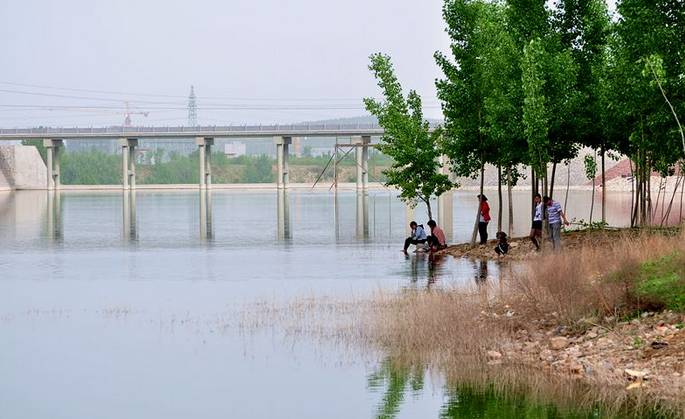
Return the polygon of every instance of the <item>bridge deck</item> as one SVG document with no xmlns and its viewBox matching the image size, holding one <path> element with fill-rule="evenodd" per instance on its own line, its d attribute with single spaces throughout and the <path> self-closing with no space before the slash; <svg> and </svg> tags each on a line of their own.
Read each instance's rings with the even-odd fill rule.
<svg viewBox="0 0 685 419">
<path fill-rule="evenodd" d="M 49 127 L 12 129 L 0 129 L 0 140 L 13 140 L 43 138 L 64 139 L 99 139 L 136 138 L 152 138 L 165 139 L 203 137 L 222 138 L 262 138 L 278 136 L 294 137 L 379 136 L 385 132 L 378 124 L 299 124 L 297 125 L 266 125 L 244 126 L 212 126 L 190 127 L 179 126 L 171 127 L 113 127 L 91 128 L 53 128 Z"/>
</svg>

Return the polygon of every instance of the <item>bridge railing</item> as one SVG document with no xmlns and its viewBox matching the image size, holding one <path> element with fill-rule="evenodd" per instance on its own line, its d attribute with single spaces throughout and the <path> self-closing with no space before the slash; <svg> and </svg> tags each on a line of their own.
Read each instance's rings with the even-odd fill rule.
<svg viewBox="0 0 685 419">
<path fill-rule="evenodd" d="M 19 128 L 10 129 L 6 128 L 0 128 L 0 135 L 28 135 L 33 134 L 38 135 L 63 134 L 103 134 L 124 133 L 128 134 L 143 133 L 198 132 L 247 132 L 254 131 L 258 132 L 271 131 L 277 132 L 300 131 L 341 131 L 359 129 L 359 130 L 368 129 L 373 130 L 382 128 L 378 123 L 338 124 L 325 124 L 283 124 L 261 125 L 222 125 L 200 126 L 145 126 L 125 127 L 121 126 L 99 127 L 53 127 Z"/>
</svg>

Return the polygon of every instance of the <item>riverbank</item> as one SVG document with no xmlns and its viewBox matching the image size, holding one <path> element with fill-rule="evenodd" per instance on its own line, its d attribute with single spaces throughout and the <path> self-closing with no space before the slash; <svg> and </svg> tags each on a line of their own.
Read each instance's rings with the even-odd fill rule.
<svg viewBox="0 0 685 419">
<path fill-rule="evenodd" d="M 520 243 L 519 261 L 500 263 L 501 276 L 496 284 L 483 283 L 469 292 L 455 290 L 419 295 L 399 295 L 394 302 L 401 310 L 390 310 L 390 319 L 385 313 L 375 325 L 380 343 L 401 353 L 410 353 L 426 362 L 436 362 L 459 378 L 464 353 L 472 354 L 481 366 L 501 370 L 519 366 L 588 385 L 620 409 L 639 407 L 635 416 L 658 405 L 666 406 L 670 417 L 685 417 L 685 247 L 676 229 L 649 230 L 586 230 L 565 234 L 566 251 L 561 253 L 541 252 L 526 258 L 525 243 Z M 538 380 L 524 372 L 518 379 L 528 382 Z"/>
<path fill-rule="evenodd" d="M 486 245 L 478 245 L 473 246 L 469 243 L 462 243 L 450 246 L 438 253 L 453 256 L 459 258 L 463 257 L 472 259 L 489 260 L 512 260 L 519 261 L 542 257 L 552 251 L 550 240 L 543 240 L 542 251 L 537 251 L 529 237 L 517 237 L 509 239 L 510 249 L 507 255 L 503 257 L 499 257 L 494 250 L 497 244 L 497 240 L 489 240 Z M 627 228 L 607 228 L 603 229 L 586 229 L 570 230 L 562 232 L 562 248 L 566 251 L 578 250 L 587 247 L 595 247 L 599 248 L 611 245 L 618 241 L 637 237 L 646 232 L 644 230 Z M 664 235 L 669 236 L 675 234 L 676 230 L 672 228 L 651 229 L 649 234 Z"/>
<path fill-rule="evenodd" d="M 561 253 L 544 252 L 532 259 L 499 263 L 499 278 L 457 288 L 408 289 L 397 293 L 378 293 L 371 297 L 349 302 L 310 300 L 296 303 L 284 311 L 274 310 L 268 316 L 279 318 L 282 327 L 296 334 L 311 333 L 377 354 L 396 363 L 402 368 L 425 368 L 445 376 L 450 386 L 475 388 L 479 391 L 494 391 L 506 397 L 524 396 L 536 403 L 558 406 L 563 412 L 594 412 L 595 417 L 685 417 L 685 246 L 673 230 L 643 232 L 630 231 L 578 232 L 578 245 Z"/>
</svg>

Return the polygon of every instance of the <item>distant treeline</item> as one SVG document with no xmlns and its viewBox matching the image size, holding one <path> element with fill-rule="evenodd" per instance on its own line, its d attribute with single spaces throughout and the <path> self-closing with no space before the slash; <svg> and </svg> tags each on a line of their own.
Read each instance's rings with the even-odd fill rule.
<svg viewBox="0 0 685 419">
<path fill-rule="evenodd" d="M 61 155 L 61 175 L 63 184 L 92 185 L 119 184 L 122 178 L 122 162 L 120 154 L 111 154 L 96 149 L 79 152 L 70 152 L 66 148 Z M 199 156 L 197 151 L 185 156 L 175 152 L 167 153 L 163 150 L 160 149 L 137 156 L 136 172 L 138 184 L 190 184 L 199 182 Z M 229 157 L 222 153 L 212 153 L 212 183 L 275 183 L 276 160 L 268 155 Z M 330 156 L 289 156 L 291 182 L 314 182 L 329 162 Z M 371 181 L 384 181 L 382 170 L 390 165 L 390 160 L 384 155 L 372 154 L 369 161 Z M 352 153 L 338 163 L 339 182 L 354 181 L 356 174 L 354 156 Z M 41 142 L 34 140 L 26 140 L 23 144 L 36 146 L 44 160 L 46 155 Z M 331 161 L 322 179 L 329 181 L 333 178 L 333 164 Z"/>
</svg>

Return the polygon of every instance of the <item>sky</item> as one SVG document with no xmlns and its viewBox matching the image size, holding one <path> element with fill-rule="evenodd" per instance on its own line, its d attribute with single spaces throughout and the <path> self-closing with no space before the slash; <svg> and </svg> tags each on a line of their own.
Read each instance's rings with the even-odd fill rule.
<svg viewBox="0 0 685 419">
<path fill-rule="evenodd" d="M 380 51 L 391 55 L 403 87 L 416 89 L 424 98 L 426 117 L 440 118 L 440 110 L 435 95 L 434 80 L 441 75 L 432 57 L 436 50 L 447 51 L 449 43 L 441 17 L 442 0 L 353 0 L 337 1 L 315 0 L 183 0 L 3 0 L 0 5 L 0 128 L 43 126 L 105 126 L 122 124 L 127 101 L 134 125 L 187 125 L 187 97 L 192 84 L 196 89 L 199 124 L 218 125 L 253 123 L 283 123 L 365 115 L 361 98 L 380 95 L 368 67 L 368 55 Z"/>
</svg>

